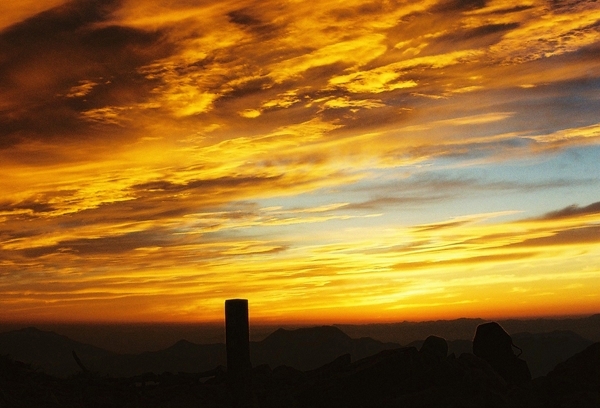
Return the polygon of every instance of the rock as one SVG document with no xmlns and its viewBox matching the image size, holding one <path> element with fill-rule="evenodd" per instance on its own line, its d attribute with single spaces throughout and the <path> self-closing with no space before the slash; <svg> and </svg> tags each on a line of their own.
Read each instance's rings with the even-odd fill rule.
<svg viewBox="0 0 600 408">
<path fill-rule="evenodd" d="M 422 355 L 434 357 L 436 360 L 440 361 L 446 358 L 448 353 L 448 345 L 445 339 L 440 337 L 435 336 L 431 336 L 427 337 L 419 351 Z"/>
<path fill-rule="evenodd" d="M 485 360 L 510 384 L 523 384 L 531 381 L 531 375 L 526 362 L 515 355 L 512 349 L 514 345 L 510 336 L 499 324 L 494 322 L 478 325 L 473 343 L 473 352 L 476 356 Z"/>
<path fill-rule="evenodd" d="M 473 342 L 473 354 L 488 361 L 499 358 L 509 357 L 514 355 L 512 348 L 512 339 L 508 333 L 496 322 L 492 322 L 478 325 Z"/>
</svg>

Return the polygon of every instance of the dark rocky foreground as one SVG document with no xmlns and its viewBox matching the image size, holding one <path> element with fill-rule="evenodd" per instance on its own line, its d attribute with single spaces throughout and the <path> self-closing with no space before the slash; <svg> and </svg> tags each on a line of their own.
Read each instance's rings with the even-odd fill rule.
<svg viewBox="0 0 600 408">
<path fill-rule="evenodd" d="M 447 355 L 447 344 L 443 339 L 431 336 L 420 348 L 406 347 L 383 351 L 375 355 L 351 362 L 348 354 L 339 357 L 330 363 L 311 371 L 302 371 L 285 366 L 272 368 L 264 364 L 235 375 L 227 374 L 222 366 L 204 373 L 151 374 L 126 378 L 113 378 L 85 372 L 64 379 L 60 379 L 35 370 L 28 365 L 4 357 L 0 359 L 0 407 L 243 407 L 600 407 L 600 343 L 595 343 L 557 366 L 547 375 L 531 381 L 516 355 L 506 355 L 503 360 L 497 359 L 501 352 L 489 354 L 489 350 L 475 350 L 481 357 L 468 353 Z"/>
</svg>

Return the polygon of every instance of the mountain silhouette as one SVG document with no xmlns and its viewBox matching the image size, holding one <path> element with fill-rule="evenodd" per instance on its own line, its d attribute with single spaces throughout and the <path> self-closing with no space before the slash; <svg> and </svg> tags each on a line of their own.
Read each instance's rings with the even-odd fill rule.
<svg viewBox="0 0 600 408">
<path fill-rule="evenodd" d="M 137 354 L 119 354 L 76 341 L 50 331 L 44 331 L 32 328 L 0 333 L 0 353 L 16 360 L 31 364 L 49 374 L 65 378 L 81 371 L 72 354 L 74 350 L 84 366 L 91 371 L 118 377 L 129 377 L 147 373 L 160 374 L 166 372 L 176 373 L 183 372 L 193 373 L 209 371 L 217 367 L 226 365 L 226 352 L 225 343 L 199 344 L 182 340 L 165 349 Z M 385 350 L 401 348 L 401 344 L 390 342 L 381 342 L 368 337 L 353 339 L 336 326 L 321 326 L 294 330 L 282 329 L 276 330 L 261 341 L 250 343 L 250 353 L 253 366 L 268 365 L 273 368 L 284 366 L 301 371 L 314 370 L 345 354 L 353 361 L 360 360 Z M 592 342 L 572 332 L 563 330 L 546 333 L 533 333 L 525 332 L 512 335 L 513 340 L 522 350 L 521 357 L 527 362 L 533 378 L 545 375 L 560 362 L 588 347 Z M 457 357 L 472 350 L 472 339 L 447 341 L 449 355 L 453 354 Z M 407 347 L 421 348 L 423 340 L 408 343 Z"/>
<path fill-rule="evenodd" d="M 225 344 L 196 344 L 182 339 L 166 349 L 138 354 L 118 354 L 78 342 L 49 331 L 43 331 L 33 328 L 0 333 L 0 354 L 5 354 L 16 360 L 31 364 L 52 375 L 66 377 L 82 371 L 73 358 L 72 351 L 74 350 L 83 364 L 91 371 L 122 377 L 134 376 L 150 372 L 157 374 L 165 372 L 200 372 L 226 365 L 226 351 Z M 368 338 L 352 339 L 336 327 L 329 326 L 291 330 L 279 329 L 261 341 L 250 343 L 252 364 L 256 366 L 267 363 L 270 367 L 287 366 L 303 371 L 317 368 L 344 354 L 350 354 L 352 359 L 359 359 L 386 349 L 400 347 L 394 343 L 384 343 Z"/>
<path fill-rule="evenodd" d="M 81 370 L 73 357 L 74 350 L 87 368 L 94 371 L 102 368 L 105 362 L 118 357 L 118 355 L 94 346 L 78 342 L 69 338 L 50 331 L 44 331 L 31 327 L 0 334 L 0 354 L 9 355 L 12 359 L 31 364 L 49 374 L 59 376 L 65 376 L 76 373 Z"/>
<path fill-rule="evenodd" d="M 159 374 L 165 372 L 177 373 L 180 372 L 198 372 L 207 371 L 218 366 L 224 366 L 226 363 L 226 351 L 225 344 L 207 344 L 201 345 L 190 342 L 186 340 L 181 340 L 173 345 L 165 349 L 157 351 L 143 353 L 135 355 L 117 355 L 105 360 L 101 371 L 116 376 L 125 377 L 137 375 L 144 373 L 152 373 Z"/>
<path fill-rule="evenodd" d="M 335 325 L 352 338 L 368 336 L 381 341 L 389 341 L 404 344 L 408 344 L 414 341 L 421 341 L 430 335 L 441 336 L 449 341 L 461 339 L 472 339 L 473 334 L 478 326 L 487 320 L 470 318 L 460 318 L 453 320 L 445 320 L 414 322 L 407 321 L 395 323 L 379 323 L 354 325 L 350 324 L 341 324 Z M 498 323 L 510 333 L 520 333 L 524 332 L 537 333 L 546 333 L 558 330 L 565 331 L 571 331 L 586 339 L 596 342 L 600 342 L 600 313 L 591 316 L 571 318 L 550 318 L 498 320 Z"/>
<path fill-rule="evenodd" d="M 96 348 L 80 348 L 81 360 L 88 366 L 86 359 L 103 355 L 107 364 L 115 364 L 114 357 L 121 364 L 138 364 L 136 370 L 171 368 L 168 372 L 139 374 L 131 377 L 116 377 L 86 371 L 61 380 L 6 355 L 8 340 L 18 340 L 22 343 L 11 348 L 25 354 L 29 347 L 40 346 L 47 339 L 51 344 L 36 353 L 35 358 L 48 358 L 48 353 L 56 352 L 51 358 L 65 357 L 65 349 L 83 346 L 63 336 L 30 328 L 0 335 L 0 406 L 123 407 L 127 406 L 148 407 L 246 406 L 259 407 L 295 406 L 300 407 L 453 407 L 480 406 L 503 407 L 597 407 L 600 400 L 600 343 L 594 343 L 555 366 L 548 374 L 534 379 L 514 380 L 510 373 L 497 371 L 493 355 L 496 342 L 493 338 L 479 337 L 478 341 L 488 341 L 474 350 L 480 357 L 470 352 L 455 354 L 446 340 L 438 336 L 430 336 L 418 347 L 400 347 L 385 349 L 363 358 L 353 359 L 351 353 L 342 354 L 315 368 L 301 370 L 284 364 L 271 369 L 270 365 L 257 363 L 242 376 L 230 377 L 223 367 L 200 373 L 196 368 L 211 361 L 218 361 L 224 348 L 223 344 L 201 345 L 182 340 L 163 350 L 135 355 L 115 355 Z M 391 346 L 371 339 L 352 339 L 338 329 L 325 326 L 310 329 L 278 330 L 260 342 L 252 343 L 255 351 L 263 347 L 264 357 L 273 361 L 292 362 L 304 355 L 285 348 L 304 350 L 308 368 L 316 363 L 317 359 L 309 360 L 309 355 L 325 358 L 345 348 L 357 353 L 371 348 Z M 521 339 L 528 340 L 533 348 L 536 340 L 545 342 L 550 352 L 560 341 L 581 342 L 581 337 L 569 332 L 553 332 L 544 334 L 525 333 L 508 337 L 506 342 L 521 348 Z M 173 371 L 178 367 L 188 367 L 188 372 Z M 236 394 L 231 394 L 232 384 L 236 384 Z M 232 377 L 241 382 L 231 383 Z"/>
<path fill-rule="evenodd" d="M 521 357 L 527 361 L 533 378 L 548 374 L 557 364 L 582 351 L 594 343 L 571 331 L 562 330 L 545 333 L 517 333 L 512 335 L 513 341 L 518 344 L 522 351 Z"/>
<path fill-rule="evenodd" d="M 251 358 L 254 365 L 267 364 L 273 367 L 284 365 L 304 371 L 314 369 L 344 354 L 349 354 L 353 360 L 362 358 L 376 353 L 382 350 L 400 347 L 397 343 L 383 343 L 370 338 L 352 339 L 339 328 L 332 326 L 320 326 L 322 327 L 302 328 L 293 330 L 279 329 L 261 341 L 251 343 Z"/>
<path fill-rule="evenodd" d="M 539 388 L 544 391 L 553 405 L 565 407 L 570 406 L 594 406 L 587 404 L 589 401 L 596 406 L 600 406 L 600 343 L 594 343 L 582 351 L 574 355 L 565 361 L 559 364 L 546 376 L 539 380 Z"/>
</svg>

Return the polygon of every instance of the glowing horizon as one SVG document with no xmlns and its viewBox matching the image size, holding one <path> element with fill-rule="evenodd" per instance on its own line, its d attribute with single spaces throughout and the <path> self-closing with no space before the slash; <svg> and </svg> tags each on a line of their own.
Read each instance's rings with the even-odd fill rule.
<svg viewBox="0 0 600 408">
<path fill-rule="evenodd" d="M 30 0 L 0 7 L 0 321 L 123 322 L 221 322 L 225 298 L 249 298 L 253 321 L 268 323 L 332 323 L 413 321 L 473 317 L 496 318 L 595 314 L 600 310 L 600 8 L 594 1 L 558 2 L 534 0 L 516 6 L 507 0 L 347 1 L 302 2 L 238 1 L 211 2 L 124 0 Z"/>
</svg>

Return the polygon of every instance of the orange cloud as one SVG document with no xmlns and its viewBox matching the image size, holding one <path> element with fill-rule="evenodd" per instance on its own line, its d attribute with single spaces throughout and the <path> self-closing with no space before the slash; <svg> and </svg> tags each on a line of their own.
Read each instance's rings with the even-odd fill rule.
<svg viewBox="0 0 600 408">
<path fill-rule="evenodd" d="M 220 320 L 223 297 L 249 296 L 257 318 L 324 321 L 510 315 L 567 310 L 583 313 L 597 311 L 599 241 L 597 205 L 565 207 L 571 202 L 588 203 L 598 201 L 598 67 L 599 11 L 594 1 L 552 3 L 533 1 L 517 6 L 507 1 L 430 1 L 401 4 L 363 1 L 277 4 L 250 0 L 201 4 L 179 1 L 47 2 L 6 5 L 0 23 L 0 319 L 157 320 Z"/>
</svg>

